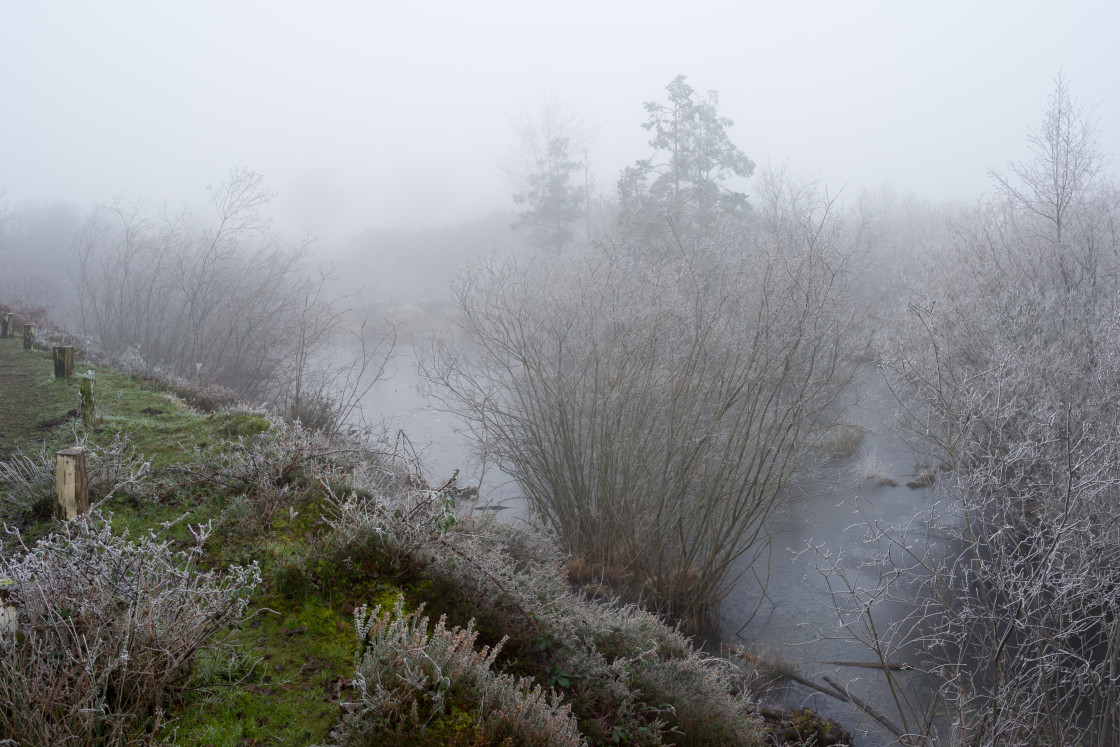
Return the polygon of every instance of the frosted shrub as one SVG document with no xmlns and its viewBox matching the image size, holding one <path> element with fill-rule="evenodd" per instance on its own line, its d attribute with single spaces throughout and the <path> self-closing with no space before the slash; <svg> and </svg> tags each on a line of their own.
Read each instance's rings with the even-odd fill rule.
<svg viewBox="0 0 1120 747">
<path fill-rule="evenodd" d="M 287 511 L 299 497 L 299 491 L 290 489 L 293 482 L 306 471 L 328 469 L 325 456 L 336 449 L 324 434 L 306 431 L 282 421 L 272 423 L 267 431 L 248 438 L 240 435 L 236 442 L 217 454 L 199 453 L 192 462 L 173 467 L 172 471 L 184 475 L 191 482 L 219 485 L 241 494 L 239 502 L 245 511 L 227 512 L 226 519 L 234 519 L 230 523 L 245 531 L 256 532 L 259 528 L 269 526 L 277 511 Z"/>
<path fill-rule="evenodd" d="M 355 611 L 355 624 L 358 641 L 357 682 L 361 697 L 361 710 L 349 719 L 344 745 L 384 744 L 388 733 L 416 740 L 417 730 L 431 730 L 433 740 L 447 737 L 447 730 L 473 732 L 473 744 L 577 746 L 584 744 L 568 706 L 562 706 L 556 694 L 547 695 L 529 679 L 496 673 L 491 669 L 504 641 L 491 648 L 474 649 L 477 633 L 472 626 L 448 629 L 442 616 L 429 633 L 429 619 L 421 616 L 423 607 L 407 614 L 402 611 L 403 599 L 399 596 L 393 610 L 383 615 L 380 605 L 369 614 L 364 606 Z"/>
<path fill-rule="evenodd" d="M 236 407 L 241 401 L 241 396 L 233 390 L 222 385 L 207 381 L 194 380 L 175 375 L 163 369 L 149 369 L 146 374 L 192 407 L 205 412 L 214 412 L 223 408 Z"/>
<path fill-rule="evenodd" d="M 838 394 L 850 379 L 856 345 L 855 318 L 844 297 L 860 237 L 860 227 L 842 219 L 824 194 L 776 174 L 763 179 L 758 210 L 748 229 L 715 230 L 696 242 L 658 252 L 623 235 L 616 243 L 560 257 L 475 265 L 465 270 L 452 290 L 459 309 L 457 339 L 446 336 L 421 353 L 420 370 L 435 397 L 470 424 L 479 444 L 519 484 L 531 509 L 570 552 L 612 572 L 629 598 L 678 618 L 692 633 L 717 625 L 719 604 L 733 586 L 737 572 L 766 550 L 765 521 L 785 488 L 804 475 L 800 469 L 812 446 L 835 421 Z"/>
<path fill-rule="evenodd" d="M 68 346 L 74 347 L 76 357 L 86 360 L 91 360 L 90 356 L 95 347 L 89 338 L 63 329 L 47 325 L 36 326 L 34 347 L 44 350 L 50 351 L 53 347 Z"/>
<path fill-rule="evenodd" d="M 111 534 L 108 518 L 95 511 L 72 522 L 28 548 L 17 533 L 12 534 L 21 551 L 0 557 L 0 577 L 14 581 L 18 629 L 0 631 L 0 734 L 17 735 L 26 744 L 126 744 L 159 723 L 164 694 L 184 683 L 198 654 L 214 644 L 214 636 L 240 618 L 260 577 L 256 566 L 231 568 L 225 576 L 196 570 L 196 552 L 172 551 L 169 541 L 147 534 L 136 541 Z M 209 527 L 191 528 L 201 546 Z"/>
<path fill-rule="evenodd" d="M 101 498 L 107 498 L 120 491 L 126 491 L 138 496 L 150 494 L 154 485 L 151 462 L 138 452 L 128 433 L 118 432 L 109 443 L 103 446 L 89 442 L 81 437 L 77 437 L 77 445 L 89 448 L 88 465 L 89 488 Z"/>
<path fill-rule="evenodd" d="M 335 446 L 326 435 L 315 431 L 309 431 L 283 421 L 272 422 L 268 430 L 250 438 L 240 437 L 235 447 L 221 455 L 218 460 L 211 460 L 227 478 L 249 485 L 258 485 L 266 482 L 283 483 L 298 469 L 302 469 L 307 461 L 317 459 L 321 462 L 327 454 L 335 451 Z"/>
<path fill-rule="evenodd" d="M 593 603 L 570 589 L 556 553 L 547 540 L 534 532 L 502 524 L 489 515 L 466 515 L 420 550 L 427 555 L 426 575 L 443 580 L 474 607 L 490 610 L 501 617 L 501 629 L 532 639 L 546 656 L 551 685 L 566 688 L 570 696 L 591 703 L 585 710 L 613 713 L 611 725 L 598 737 L 608 739 L 618 738 L 633 744 L 661 744 L 662 735 L 677 730 L 699 739 L 699 743 L 752 744 L 759 737 L 749 714 L 751 703 L 731 694 L 736 673 L 727 662 L 698 653 L 680 631 L 668 627 L 656 616 L 635 606 Z M 587 729 L 602 729 L 602 723 L 583 723 Z"/>
<path fill-rule="evenodd" d="M 1116 670 L 1120 649 L 1120 524 L 1100 521 L 1099 508 L 1120 498 L 1120 479 L 1111 468 L 1093 467 L 1078 449 L 1072 458 L 1087 470 L 1082 474 L 1055 472 L 1010 502 L 999 471 L 966 470 L 954 486 L 940 486 L 954 494 L 901 529 L 868 522 L 868 536 L 873 551 L 857 561 L 817 546 L 818 564 L 838 614 L 839 630 L 826 635 L 852 639 L 866 646 L 880 662 L 908 660 L 919 651 L 920 672 L 882 671 L 897 705 L 890 730 L 906 745 L 976 745 L 1063 744 L 1113 745 L 1120 736 L 1120 682 Z M 1049 513 L 1044 507 L 1051 492 L 1065 491 L 1061 509 Z M 896 622 L 886 624 L 878 609 L 895 609 Z M 1108 450 L 1120 454 L 1120 443 L 1113 441 Z M 908 616 L 896 615 L 901 606 L 912 610 Z M 1038 454 L 1019 453 L 1022 458 L 1036 459 Z"/>
<path fill-rule="evenodd" d="M 37 453 L 29 454 L 19 449 L 5 462 L 0 462 L 0 513 L 10 518 L 49 517 L 54 509 L 55 475 L 55 456 L 43 443 Z M 88 449 L 87 474 L 91 493 L 97 498 L 105 499 L 120 491 L 127 491 L 136 495 L 147 495 L 154 488 L 151 463 L 138 452 L 127 433 L 117 433 L 109 444 L 102 446 L 88 441 L 84 436 L 75 434 L 77 445 Z"/>
<path fill-rule="evenodd" d="M 53 509 L 55 484 L 54 473 L 54 456 L 43 443 L 38 452 L 28 454 L 17 448 L 9 459 L 0 463 L 0 514 L 10 518 L 45 517 L 50 515 Z"/>
<path fill-rule="evenodd" d="M 329 499 L 324 519 L 330 529 L 329 542 L 340 553 L 372 551 L 382 553 L 391 565 L 425 565 L 429 562 L 431 548 L 424 548 L 433 541 L 433 535 L 455 523 L 454 505 L 450 498 L 439 491 L 409 488 L 393 493 L 375 496 L 352 492 L 344 498 L 337 497 L 328 485 L 323 485 Z"/>
<path fill-rule="evenodd" d="M 903 744 L 996 745 L 1112 745 L 1120 743 L 1120 455 L 1120 309 L 1116 301 L 1120 280 L 1119 191 L 1106 169 L 1092 121 L 1083 117 L 1059 76 L 1040 127 L 1027 138 L 1033 158 L 996 177 L 996 193 L 968 211 L 955 223 L 952 241 L 925 277 L 924 300 L 911 306 L 910 328 L 884 369 L 905 413 L 903 422 L 917 446 L 947 468 L 938 485 L 942 501 L 905 529 L 867 522 L 872 555 L 858 563 L 818 548 L 821 570 L 838 609 L 841 634 L 866 644 L 882 662 L 897 660 L 901 651 L 921 651 L 927 671 L 915 680 L 883 668 L 899 712 L 893 731 Z M 887 629 L 877 616 L 883 600 L 912 606 L 913 615 Z"/>
<path fill-rule="evenodd" d="M 142 355 L 138 344 L 133 344 L 123 351 L 118 358 L 117 363 L 118 368 L 126 373 L 135 374 L 143 374 L 151 371 L 150 367 L 144 359 Z"/>
</svg>

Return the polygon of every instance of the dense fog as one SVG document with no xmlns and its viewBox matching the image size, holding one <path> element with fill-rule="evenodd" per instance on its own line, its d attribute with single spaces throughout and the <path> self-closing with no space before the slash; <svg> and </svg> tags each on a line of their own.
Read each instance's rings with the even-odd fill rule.
<svg viewBox="0 0 1120 747">
<path fill-rule="evenodd" d="M 713 647 L 752 640 L 754 614 L 771 604 L 764 565 L 794 557 L 831 617 L 822 635 L 856 643 L 875 680 L 850 691 L 826 678 L 809 686 L 848 706 L 878 739 L 903 744 L 1117 744 L 1120 731 L 1120 231 L 1117 7 L 1085 2 L 1054 11 L 1039 5 L 740 4 L 488 3 L 261 5 L 38 4 L 0 8 L 0 310 L 125 371 L 191 380 L 330 435 L 420 427 L 417 412 L 439 415 L 442 430 L 412 434 L 420 453 L 444 437 L 457 446 L 427 464 L 432 483 L 461 478 L 484 503 L 488 478 L 560 547 L 571 583 L 593 596 L 601 590 L 664 615 Z M 790 549 L 775 539 L 823 485 L 849 503 L 859 539 L 824 529 Z M 784 663 L 751 653 L 779 677 Z M 403 370 L 407 395 L 387 394 Z"/>
</svg>

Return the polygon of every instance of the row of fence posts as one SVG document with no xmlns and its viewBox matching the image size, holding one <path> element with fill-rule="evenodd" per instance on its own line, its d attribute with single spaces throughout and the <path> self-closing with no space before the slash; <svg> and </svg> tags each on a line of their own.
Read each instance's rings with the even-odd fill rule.
<svg viewBox="0 0 1120 747">
<path fill-rule="evenodd" d="M 53 350 L 54 373 L 56 378 L 66 378 L 72 376 L 74 372 L 74 346 L 55 346 Z M 0 338 L 14 337 L 14 326 L 12 322 L 13 315 L 5 312 L 0 319 Z M 24 324 L 22 329 L 23 349 L 30 350 L 34 348 L 35 332 L 34 325 Z"/>
<path fill-rule="evenodd" d="M 0 338 L 16 337 L 13 319 L 14 315 L 10 313 L 4 313 L 0 318 Z M 34 331 L 34 325 L 30 324 L 24 324 L 22 328 L 23 350 L 29 350 L 33 349 L 35 336 Z"/>
<path fill-rule="evenodd" d="M 90 504 L 88 488 L 86 448 L 73 447 L 56 452 L 56 496 L 55 513 L 59 519 L 70 520 L 90 512 Z M 14 580 L 0 578 L 0 633 L 17 631 L 18 622 Z M 68 378 L 74 374 L 74 348 L 70 346 L 56 346 L 52 352 L 55 378 Z M 84 424 L 91 425 L 93 418 L 92 377 L 87 377 L 82 383 L 81 389 L 82 401 L 81 413 Z M 15 337 L 14 313 L 2 313 L 0 317 L 0 338 Z M 24 324 L 22 328 L 23 350 L 33 350 L 35 337 L 34 325 Z"/>
</svg>

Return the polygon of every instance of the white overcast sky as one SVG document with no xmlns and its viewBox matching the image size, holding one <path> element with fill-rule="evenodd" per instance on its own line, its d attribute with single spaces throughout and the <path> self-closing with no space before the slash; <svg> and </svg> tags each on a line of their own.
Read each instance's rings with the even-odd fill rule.
<svg viewBox="0 0 1120 747">
<path fill-rule="evenodd" d="M 1043 2 L 930 1 L 718 2 L 702 0 L 611 2 L 510 0 L 319 2 L 110 2 L 0 1 L 0 185 L 9 204 L 60 199 L 84 207 L 119 196 L 175 205 L 205 200 L 205 188 L 239 166 L 259 171 L 278 194 L 274 209 L 286 229 L 317 227 L 323 236 L 341 236 L 367 228 L 441 225 L 471 219 L 510 205 L 508 177 L 497 166 L 511 148 L 511 116 L 548 92 L 569 103 L 598 129 L 593 172 L 609 190 L 622 166 L 648 153 L 642 102 L 663 98 L 665 84 L 682 72 L 697 90 L 717 90 L 735 142 L 757 163 L 789 159 L 794 170 L 851 193 L 885 184 L 935 200 L 974 198 L 988 187 L 987 169 L 1025 155 L 1024 135 L 1038 123 L 1055 76 L 1062 68 L 1078 101 L 1099 118 L 1104 150 L 1120 154 L 1120 1 Z"/>
</svg>

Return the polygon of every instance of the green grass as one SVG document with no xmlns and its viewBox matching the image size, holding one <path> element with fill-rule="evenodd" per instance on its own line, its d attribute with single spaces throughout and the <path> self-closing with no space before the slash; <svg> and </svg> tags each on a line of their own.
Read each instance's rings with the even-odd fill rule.
<svg viewBox="0 0 1120 747">
<path fill-rule="evenodd" d="M 196 450 L 225 447 L 227 441 L 260 433 L 268 428 L 267 418 L 255 413 L 201 414 L 170 395 L 156 390 L 127 374 L 78 361 L 75 373 L 93 370 L 95 377 L 94 397 L 97 420 L 89 432 L 67 414 L 78 406 L 78 377 L 55 379 L 50 354 L 39 350 L 24 351 L 20 340 L 0 338 L 0 458 L 5 458 L 18 447 L 26 449 L 44 441 L 50 446 L 62 448 L 72 443 L 75 431 L 86 434 L 92 443 L 105 445 L 118 433 L 128 433 L 140 452 L 149 457 L 157 468 L 183 461 Z"/>
<path fill-rule="evenodd" d="M 340 698 L 349 692 L 355 650 L 350 595 L 319 598 L 311 587 L 289 597 L 275 592 L 273 578 L 279 564 L 306 546 L 305 534 L 315 531 L 320 501 L 306 496 L 299 521 L 289 523 L 286 515 L 261 537 L 221 535 L 208 543 L 202 564 L 217 569 L 236 561 L 258 560 L 265 580 L 253 600 L 253 613 L 228 639 L 219 656 L 201 663 L 180 699 L 167 705 L 170 722 L 159 736 L 179 744 L 220 745 L 305 745 L 326 740 L 331 727 L 341 719 Z M 238 437 L 249 438 L 268 429 L 268 420 L 259 414 L 242 412 L 207 414 L 192 409 L 179 400 L 130 375 L 78 362 L 77 371 L 94 370 L 97 420 L 90 430 L 65 414 L 78 405 L 77 378 L 55 379 L 50 355 L 41 351 L 23 351 L 19 340 L 0 340 L 0 458 L 5 458 L 17 448 L 36 449 L 44 440 L 51 451 L 71 446 L 76 435 L 85 436 L 91 444 L 104 446 L 124 432 L 162 478 L 168 467 L 228 449 Z M 154 501 L 119 493 L 101 507 L 112 513 L 114 532 L 161 532 L 166 523 L 175 522 L 167 535 L 185 547 L 190 541 L 187 525 L 212 521 L 217 526 L 230 502 L 230 490 L 212 485 L 188 485 L 168 490 Z M 52 529 L 52 522 L 24 527 L 28 543 Z M 371 585 L 366 584 L 361 594 L 369 596 Z"/>
<path fill-rule="evenodd" d="M 151 458 L 155 467 L 163 467 L 182 461 L 194 451 L 225 447 L 227 441 L 243 436 L 248 437 L 262 432 L 268 428 L 267 418 L 254 413 L 236 413 L 200 414 L 172 396 L 152 389 L 144 388 L 144 384 L 128 375 L 102 368 L 95 368 L 95 396 L 98 419 L 91 433 L 92 441 L 103 444 L 120 432 L 129 433 L 140 452 Z"/>
<path fill-rule="evenodd" d="M 21 339 L 0 339 L 0 459 L 7 458 L 18 447 L 29 448 L 45 439 L 50 440 L 61 422 L 67 419 L 67 413 L 78 406 L 77 379 L 55 379 L 50 354 L 39 350 L 23 351 Z"/>
<path fill-rule="evenodd" d="M 323 741 L 340 716 L 340 699 L 350 696 L 353 671 L 354 637 L 350 615 L 311 596 L 292 600 L 262 594 L 257 600 L 258 610 L 228 642 L 235 661 L 250 662 L 250 666 L 233 669 L 216 667 L 197 676 L 182 703 L 171 714 L 176 720 L 163 736 L 184 744 L 239 745 L 250 739 L 260 744 L 305 745 Z"/>
</svg>

